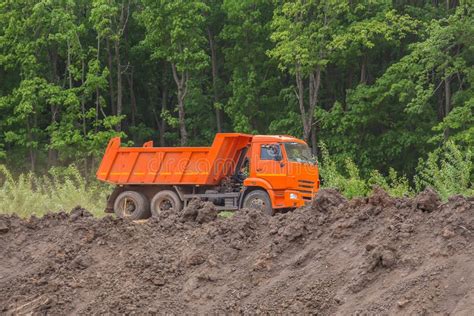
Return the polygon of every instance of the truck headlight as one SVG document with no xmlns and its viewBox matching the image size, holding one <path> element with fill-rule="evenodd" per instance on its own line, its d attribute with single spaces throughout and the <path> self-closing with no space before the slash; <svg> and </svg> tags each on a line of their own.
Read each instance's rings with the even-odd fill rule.
<svg viewBox="0 0 474 316">
<path fill-rule="evenodd" d="M 289 193 L 291 194 L 289 195 L 290 199 L 295 200 L 298 198 L 297 194 L 293 193 Z"/>
</svg>

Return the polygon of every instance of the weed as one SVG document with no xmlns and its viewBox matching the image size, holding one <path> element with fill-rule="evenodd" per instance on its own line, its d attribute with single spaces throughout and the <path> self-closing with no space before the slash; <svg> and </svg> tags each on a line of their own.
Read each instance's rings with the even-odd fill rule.
<svg viewBox="0 0 474 316">
<path fill-rule="evenodd" d="M 360 196 L 365 196 L 368 192 L 368 187 L 366 181 L 361 178 L 359 169 L 350 158 L 346 158 L 344 166 L 340 171 L 335 161 L 330 157 L 329 152 L 324 144 L 320 144 L 320 149 L 322 157 L 322 161 L 320 165 L 320 173 L 323 180 L 323 187 L 330 188 L 338 188 L 346 197 L 350 198 Z"/>
<path fill-rule="evenodd" d="M 429 154 L 426 160 L 420 159 L 417 169 L 417 174 L 414 180 L 418 192 L 428 186 L 433 187 L 445 201 L 450 196 L 455 194 L 474 195 L 473 177 L 474 173 L 473 155 L 470 149 L 464 151 L 449 140 L 444 146 Z"/>
<path fill-rule="evenodd" d="M 222 211 L 218 213 L 218 216 L 225 218 L 229 218 L 233 217 L 235 213 L 232 211 Z"/>
<path fill-rule="evenodd" d="M 40 216 L 52 211 L 68 211 L 78 205 L 82 206 L 96 215 L 103 215 L 102 211 L 104 207 L 106 194 L 110 191 L 110 187 L 95 180 L 88 182 L 81 175 L 76 167 L 72 166 L 61 169 L 57 168 L 51 169 L 48 175 L 40 176 L 36 176 L 32 173 L 21 174 L 15 179 L 5 166 L 0 165 L 0 213 L 10 214 L 15 213 L 24 217 L 32 215 L 36 215 Z"/>
</svg>

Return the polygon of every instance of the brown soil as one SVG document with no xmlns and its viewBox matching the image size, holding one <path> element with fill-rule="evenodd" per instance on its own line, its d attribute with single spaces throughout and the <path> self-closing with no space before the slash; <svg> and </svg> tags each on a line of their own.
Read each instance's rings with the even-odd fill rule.
<svg viewBox="0 0 474 316">
<path fill-rule="evenodd" d="M 321 190 L 313 206 L 270 217 L 253 210 L 238 211 L 234 217 L 227 219 L 216 217 L 216 211 L 209 204 L 195 202 L 180 214 L 163 213 L 156 219 L 134 222 L 108 217 L 97 219 L 81 208 L 74 209 L 71 214 L 59 213 L 25 220 L 12 216 L 0 216 L 0 314 L 105 314 L 202 314 L 257 313 L 272 314 L 309 313 L 322 315 L 333 314 L 441 314 L 472 315 L 474 308 L 474 199 L 457 196 L 442 204 L 435 192 L 427 191 L 414 198 L 390 198 L 383 190 L 376 190 L 371 197 L 347 201 L 335 190 Z"/>
</svg>

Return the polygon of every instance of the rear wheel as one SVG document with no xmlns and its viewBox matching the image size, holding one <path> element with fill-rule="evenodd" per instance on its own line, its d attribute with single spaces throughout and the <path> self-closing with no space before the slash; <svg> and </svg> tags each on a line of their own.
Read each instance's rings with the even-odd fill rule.
<svg viewBox="0 0 474 316">
<path fill-rule="evenodd" d="M 270 199 L 268 195 L 265 191 L 261 190 L 254 190 L 247 194 L 247 195 L 244 200 L 243 205 L 244 208 L 252 208 L 260 210 L 269 215 L 273 215 L 274 213 Z"/>
<path fill-rule="evenodd" d="M 148 200 L 144 194 L 134 191 L 125 191 L 118 195 L 114 203 L 114 211 L 117 216 L 121 218 L 128 218 L 133 220 L 144 219 L 150 217 L 150 213 L 149 204 Z"/>
<path fill-rule="evenodd" d="M 164 190 L 157 193 L 153 198 L 150 203 L 152 216 L 156 217 L 162 212 L 167 211 L 178 212 L 182 210 L 183 204 L 178 195 L 174 191 L 168 190 Z"/>
</svg>

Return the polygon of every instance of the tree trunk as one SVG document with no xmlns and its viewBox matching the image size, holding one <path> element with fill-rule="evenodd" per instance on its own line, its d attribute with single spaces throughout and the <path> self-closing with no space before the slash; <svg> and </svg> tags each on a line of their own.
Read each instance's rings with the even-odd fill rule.
<svg viewBox="0 0 474 316">
<path fill-rule="evenodd" d="M 445 80 L 444 78 L 445 94 L 445 102 L 444 117 L 445 117 L 450 113 L 451 109 L 451 90 L 450 83 L 451 81 L 450 76 L 446 76 Z M 449 135 L 449 128 L 446 128 L 444 131 L 444 138 L 447 139 Z"/>
<path fill-rule="evenodd" d="M 162 63 L 163 68 L 162 72 L 161 91 L 161 107 L 159 120 L 157 117 L 157 125 L 159 128 L 159 134 L 160 146 L 165 147 L 165 134 L 167 126 L 166 121 L 164 115 L 167 109 L 168 99 L 168 84 L 167 80 L 168 76 L 168 66 L 166 62 Z"/>
<path fill-rule="evenodd" d="M 113 58 L 110 45 L 110 40 L 106 39 L 107 54 L 107 58 L 109 74 L 109 90 L 111 107 L 112 111 L 112 115 L 116 115 L 117 113 L 115 99 L 115 95 L 113 79 L 113 74 L 112 70 L 113 64 Z"/>
<path fill-rule="evenodd" d="M 131 114 L 131 126 L 135 126 L 136 124 L 137 105 L 136 98 L 134 91 L 134 87 L 133 70 L 132 70 L 130 74 L 127 77 L 129 85 L 130 93 Z"/>
<path fill-rule="evenodd" d="M 179 124 L 181 139 L 181 145 L 183 146 L 187 144 L 188 138 L 185 122 L 185 116 L 184 103 L 183 92 L 181 88 L 178 88 L 178 108 Z"/>
<path fill-rule="evenodd" d="M 318 155 L 317 154 L 317 141 L 316 128 L 314 125 L 311 130 L 311 151 L 314 156 Z"/>
<path fill-rule="evenodd" d="M 313 129 L 314 115 L 315 109 L 318 101 L 320 85 L 321 85 L 321 67 L 317 66 L 315 72 L 309 75 L 309 106 L 307 111 L 306 109 L 304 99 L 304 83 L 301 71 L 300 70 L 299 65 L 296 65 L 296 70 L 297 96 L 301 117 L 303 125 L 303 138 L 308 144 L 312 136 L 311 134 Z"/>
<path fill-rule="evenodd" d="M 181 139 L 181 145 L 183 146 L 187 144 L 188 138 L 186 126 L 185 121 L 185 113 L 184 102 L 187 91 L 188 73 L 184 72 L 180 74 L 178 72 L 175 64 L 172 64 L 173 77 L 177 86 L 177 97 L 178 105 L 177 103 L 178 111 L 178 120 Z"/>
<path fill-rule="evenodd" d="M 83 135 L 86 136 L 87 132 L 86 118 L 85 99 L 84 95 L 82 93 L 81 95 L 81 105 L 82 123 Z M 81 86 L 84 87 L 85 83 L 85 63 L 83 59 L 81 61 Z"/>
<path fill-rule="evenodd" d="M 57 164 L 57 160 L 58 154 L 56 149 L 50 147 L 48 150 L 48 167 L 50 168 L 56 165 Z M 56 115 L 57 117 L 58 107 L 54 105 L 53 105 L 50 106 L 51 116 L 51 125 L 55 124 L 57 122 Z M 52 139 L 50 139 L 50 146 L 52 143 Z"/>
<path fill-rule="evenodd" d="M 310 129 L 311 135 L 311 144 L 312 152 L 315 156 L 316 152 L 316 129 L 313 123 L 314 122 L 315 110 L 319 97 L 319 92 L 321 81 L 321 69 L 319 65 L 316 70 L 316 74 L 312 73 L 310 76 L 309 95 L 310 93 L 309 101 L 310 99 L 310 109 L 308 113 L 308 124 Z"/>
<path fill-rule="evenodd" d="M 304 82 L 298 65 L 297 64 L 296 75 L 297 92 L 296 94 L 298 101 L 303 127 L 303 140 L 308 141 L 309 139 L 311 127 L 307 125 L 306 111 L 304 101 Z"/>
<path fill-rule="evenodd" d="M 32 130 L 31 124 L 29 118 L 26 118 L 27 136 L 28 140 L 30 144 L 28 147 L 30 159 L 30 166 L 31 172 L 35 173 L 36 167 L 36 152 L 35 148 L 32 147 L 31 144 L 34 140 L 34 136 L 31 130 Z M 33 115 L 33 127 L 34 129 L 37 125 L 37 116 L 36 111 Z"/>
<path fill-rule="evenodd" d="M 167 103 L 168 93 L 167 88 L 164 83 L 163 85 L 161 103 L 161 116 L 166 112 L 167 107 Z M 164 147 L 165 145 L 165 139 L 166 125 L 166 121 L 164 117 L 161 117 L 160 125 L 159 124 L 160 134 L 160 146 Z"/>
<path fill-rule="evenodd" d="M 125 48 L 124 57 L 127 65 L 126 69 L 130 69 L 129 73 L 126 72 L 126 77 L 128 81 L 131 112 L 131 126 L 136 126 L 136 118 L 138 111 L 136 98 L 134 88 L 134 67 L 130 65 L 130 59 L 129 55 L 130 47 L 130 42 L 128 28 L 126 23 L 127 23 L 129 12 L 130 1 L 129 0 L 127 10 L 127 18 L 124 22 L 124 13 L 121 14 L 121 24 L 123 24 L 124 48 Z M 137 141 L 135 133 L 134 134 L 134 141 Z"/>
<path fill-rule="evenodd" d="M 97 131 L 99 115 L 100 97 L 100 91 L 98 87 L 96 87 L 96 91 L 95 112 L 95 131 Z M 98 37 L 97 40 L 97 54 L 96 58 L 100 65 L 100 37 Z"/>
<path fill-rule="evenodd" d="M 34 149 L 30 147 L 29 149 L 30 159 L 30 166 L 31 172 L 33 172 L 34 174 L 36 167 L 36 154 Z"/>
<path fill-rule="evenodd" d="M 67 69 L 68 75 L 69 89 L 72 89 L 72 85 L 73 85 L 72 81 L 71 66 L 71 56 L 70 47 L 69 38 L 67 41 Z"/>
<path fill-rule="evenodd" d="M 120 50 L 120 44 L 119 40 L 116 40 L 114 44 L 115 48 L 116 69 L 117 75 L 116 73 L 117 79 L 117 104 L 116 113 L 118 116 L 122 114 L 122 73 L 121 69 Z M 119 122 L 116 127 L 116 131 L 121 131 L 121 123 Z"/>
<path fill-rule="evenodd" d="M 366 84 L 367 82 L 367 62 L 368 64 L 367 56 L 365 53 L 362 58 L 361 64 L 360 79 L 360 83 L 362 84 Z"/>
<path fill-rule="evenodd" d="M 319 98 L 319 93 L 321 82 L 321 67 L 317 66 L 315 73 L 311 73 L 309 77 L 309 110 L 307 114 L 307 121 L 308 119 L 307 125 L 309 128 L 308 134 L 312 132 L 310 131 L 314 130 L 313 124 L 316 106 L 318 102 Z"/>
<path fill-rule="evenodd" d="M 217 131 L 222 133 L 222 115 L 221 110 L 217 106 L 219 102 L 219 99 L 217 83 L 218 77 L 217 60 L 217 56 L 214 39 L 213 35 L 209 27 L 207 30 L 211 54 L 212 81 L 213 89 L 213 97 L 216 119 Z"/>
<path fill-rule="evenodd" d="M 60 86 L 60 77 L 58 71 L 58 56 L 57 52 L 54 48 L 50 55 L 53 72 L 53 82 Z M 48 160 L 47 164 L 49 168 L 57 164 L 57 159 L 58 155 L 57 150 L 50 147 L 49 145 L 48 152 Z M 51 104 L 50 107 L 51 121 L 51 125 L 54 125 L 57 121 L 57 117 L 59 114 L 60 108 L 56 105 Z M 69 66 L 70 62 L 69 53 L 69 43 L 68 45 L 68 55 L 67 70 L 69 73 Z M 52 139 L 50 139 L 50 146 L 52 143 Z M 70 77 L 70 72 L 69 75 Z M 31 152 L 30 155 L 31 157 Z"/>
<path fill-rule="evenodd" d="M 444 79 L 445 93 L 445 117 L 448 115 L 451 109 L 451 94 L 450 81 L 451 81 L 449 76 L 448 76 Z"/>
<path fill-rule="evenodd" d="M 81 107 L 82 121 L 82 125 L 83 137 L 86 138 L 87 133 L 86 116 L 85 101 L 85 97 L 82 93 L 81 96 Z M 83 59 L 81 57 L 81 86 L 84 87 L 85 83 L 85 63 Z M 89 157 L 88 155 L 84 155 L 84 173 L 88 175 L 88 161 Z"/>
<path fill-rule="evenodd" d="M 116 32 L 117 37 L 114 42 L 115 54 L 116 63 L 117 89 L 117 115 L 121 115 L 123 111 L 123 93 L 122 74 L 122 70 L 120 48 L 120 41 L 123 35 L 126 31 L 129 14 L 130 0 L 125 8 L 125 1 L 122 1 L 121 11 L 117 27 Z M 121 122 L 119 122 L 116 127 L 116 131 L 121 131 Z"/>
</svg>

